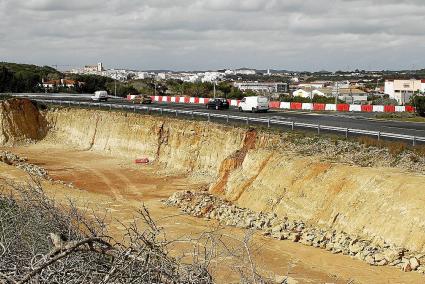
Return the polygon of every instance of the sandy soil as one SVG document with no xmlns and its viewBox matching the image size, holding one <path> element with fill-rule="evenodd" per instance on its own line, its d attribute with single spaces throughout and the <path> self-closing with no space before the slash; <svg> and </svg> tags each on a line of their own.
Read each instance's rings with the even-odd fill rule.
<svg viewBox="0 0 425 284">
<path fill-rule="evenodd" d="M 137 214 L 137 210 L 143 202 L 149 209 L 155 220 L 163 227 L 168 239 L 181 239 L 194 238 L 205 232 L 213 230 L 219 226 L 216 222 L 181 215 L 177 209 L 163 206 L 161 200 L 165 199 L 175 191 L 199 189 L 204 186 L 184 177 L 176 176 L 162 176 L 157 174 L 158 170 L 155 166 L 137 166 L 130 160 L 116 159 L 89 152 L 40 143 L 35 145 L 13 148 L 8 150 L 29 158 L 29 162 L 46 168 L 52 178 L 75 184 L 76 188 L 72 189 L 58 184 L 44 183 L 47 193 L 59 202 L 64 203 L 71 197 L 80 208 L 93 208 L 99 215 L 107 212 L 111 222 L 111 233 L 118 238 L 123 232 L 122 223 L 130 223 Z M 341 255 L 334 255 L 325 251 L 286 241 L 278 241 L 255 234 L 252 245 L 257 248 L 255 255 L 256 262 L 261 270 L 279 276 L 287 275 L 300 283 L 425 283 L 425 277 L 417 273 L 404 273 L 392 267 L 372 267 L 363 262 Z M 221 258 L 212 267 L 217 283 L 235 282 L 235 275 L 228 267 L 231 260 Z M 0 163 L 0 178 L 7 178 L 23 181 L 28 178 L 23 171 Z M 227 227 L 216 232 L 242 241 L 245 234 L 244 230 Z M 181 243 L 171 252 L 176 255 L 180 255 L 189 248 Z M 229 237 L 223 238 L 230 243 L 235 243 Z"/>
</svg>

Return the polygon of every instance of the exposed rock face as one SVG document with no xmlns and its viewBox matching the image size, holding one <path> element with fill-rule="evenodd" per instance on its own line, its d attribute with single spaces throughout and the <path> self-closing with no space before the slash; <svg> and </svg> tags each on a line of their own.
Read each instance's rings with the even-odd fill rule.
<svg viewBox="0 0 425 284">
<path fill-rule="evenodd" d="M 11 99 L 4 101 L 0 101 L 0 145 L 12 145 L 18 143 L 22 143 L 39 140 L 45 137 L 47 133 L 47 122 L 36 106 L 30 100 L 24 99 Z"/>
<path fill-rule="evenodd" d="M 422 272 L 422 267 L 416 253 L 403 248 L 396 247 L 385 243 L 380 245 L 368 240 L 361 239 L 356 236 L 350 235 L 344 232 L 333 230 L 326 230 L 308 225 L 301 221 L 293 220 L 286 218 L 281 219 L 276 214 L 264 213 L 258 213 L 248 209 L 239 208 L 231 203 L 206 193 L 192 192 L 188 191 L 186 192 L 177 192 L 164 202 L 167 206 L 174 206 L 179 208 L 185 213 L 196 217 L 200 217 L 217 220 L 224 225 L 257 230 L 262 231 L 264 235 L 281 240 L 288 240 L 310 246 L 327 250 L 335 254 L 342 254 L 351 256 L 364 261 L 371 265 L 378 266 L 390 265 L 398 267 L 404 271 L 420 270 Z"/>
<path fill-rule="evenodd" d="M 65 109 L 47 113 L 47 118 L 53 128 L 48 137 L 51 142 L 71 144 L 83 150 L 90 150 L 131 160 L 135 158 L 146 157 L 157 164 L 159 169 L 167 173 L 187 174 L 210 185 L 211 192 L 244 208 L 248 208 L 257 212 L 267 212 L 282 217 L 287 216 L 316 226 L 345 232 L 378 242 L 386 242 L 415 251 L 425 252 L 425 219 L 425 201 L 417 196 L 423 195 L 425 161 L 421 158 L 409 159 L 411 153 L 405 153 L 393 158 L 386 149 L 369 148 L 347 141 L 331 141 L 315 138 L 294 138 L 287 134 L 267 133 L 206 123 L 127 113 Z"/>
</svg>

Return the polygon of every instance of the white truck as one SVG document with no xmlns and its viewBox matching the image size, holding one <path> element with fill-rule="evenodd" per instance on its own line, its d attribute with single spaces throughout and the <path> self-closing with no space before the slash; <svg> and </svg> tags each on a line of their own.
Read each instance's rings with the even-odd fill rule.
<svg viewBox="0 0 425 284">
<path fill-rule="evenodd" d="M 91 95 L 91 99 L 94 101 L 107 101 L 108 99 L 108 95 L 107 91 L 96 91 L 92 97 Z"/>
<path fill-rule="evenodd" d="M 263 112 L 267 112 L 269 109 L 269 100 L 267 97 L 261 96 L 252 96 L 250 97 L 244 97 L 240 102 L 239 107 L 239 111 Z"/>
</svg>

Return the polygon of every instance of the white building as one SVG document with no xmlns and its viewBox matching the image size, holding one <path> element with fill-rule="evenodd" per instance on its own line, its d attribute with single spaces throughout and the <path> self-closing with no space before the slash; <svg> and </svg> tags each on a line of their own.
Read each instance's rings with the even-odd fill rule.
<svg viewBox="0 0 425 284">
<path fill-rule="evenodd" d="M 312 91 L 313 98 L 315 95 L 320 96 L 329 97 L 333 97 L 334 95 L 333 89 L 331 88 L 323 88 L 319 89 L 316 89 Z"/>
<path fill-rule="evenodd" d="M 104 70 L 103 65 L 100 61 L 97 65 L 87 65 L 84 67 L 84 71 L 87 72 L 102 72 Z"/>
<path fill-rule="evenodd" d="M 302 83 L 298 85 L 301 88 L 310 88 L 317 89 L 324 88 L 330 85 L 332 83 L 323 81 L 320 81 L 316 82 Z"/>
<path fill-rule="evenodd" d="M 256 71 L 255 70 L 247 69 L 238 69 L 240 70 L 235 70 L 235 74 L 240 75 L 255 75 L 256 73 Z"/>
<path fill-rule="evenodd" d="M 136 78 L 139 79 L 143 79 L 152 78 L 152 75 L 147 72 L 137 72 Z"/>
<path fill-rule="evenodd" d="M 388 95 L 391 99 L 395 99 L 400 104 L 405 104 L 409 102 L 414 93 L 419 92 L 425 93 L 425 80 L 418 80 L 413 79 L 409 80 L 389 80 L 385 81 L 385 86 L 384 93 Z"/>
<path fill-rule="evenodd" d="M 203 76 L 201 80 L 203 82 L 212 82 L 217 81 L 223 78 L 224 77 L 224 73 L 216 72 L 205 72 L 205 73 L 201 75 Z"/>
<path fill-rule="evenodd" d="M 303 89 L 299 89 L 293 92 L 293 94 L 294 98 L 295 97 L 312 98 L 313 96 L 312 91 L 308 91 Z"/>
<path fill-rule="evenodd" d="M 237 82 L 233 85 L 242 91 L 248 91 L 248 90 L 256 92 L 277 93 L 287 92 L 288 86 L 286 83 L 276 82 Z"/>
</svg>

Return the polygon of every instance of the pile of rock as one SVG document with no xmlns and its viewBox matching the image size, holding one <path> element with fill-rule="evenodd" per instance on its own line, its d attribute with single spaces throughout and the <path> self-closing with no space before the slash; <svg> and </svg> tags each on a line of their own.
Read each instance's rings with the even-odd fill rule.
<svg viewBox="0 0 425 284">
<path fill-rule="evenodd" d="M 218 220 L 224 225 L 257 230 L 262 231 L 264 235 L 281 240 L 289 240 L 318 248 L 325 249 L 335 254 L 344 254 L 365 261 L 371 265 L 378 266 L 390 265 L 399 267 L 404 271 L 417 271 L 425 274 L 425 266 L 421 266 L 421 259 L 425 264 L 425 255 L 418 254 L 386 243 L 379 245 L 369 241 L 334 230 L 326 230 L 312 227 L 300 221 L 278 218 L 276 214 L 270 213 L 258 213 L 248 209 L 240 208 L 231 203 L 204 192 L 177 192 L 164 202 L 168 206 L 178 207 L 184 212 L 192 216 Z"/>
<path fill-rule="evenodd" d="M 28 159 L 24 157 L 21 157 L 17 155 L 7 151 L 3 151 L 1 152 L 0 153 L 0 161 L 9 165 L 11 165 L 23 170 L 32 176 L 34 176 L 42 178 L 48 180 L 52 180 L 49 176 L 47 170 L 39 166 L 32 164 L 28 163 Z"/>
</svg>

